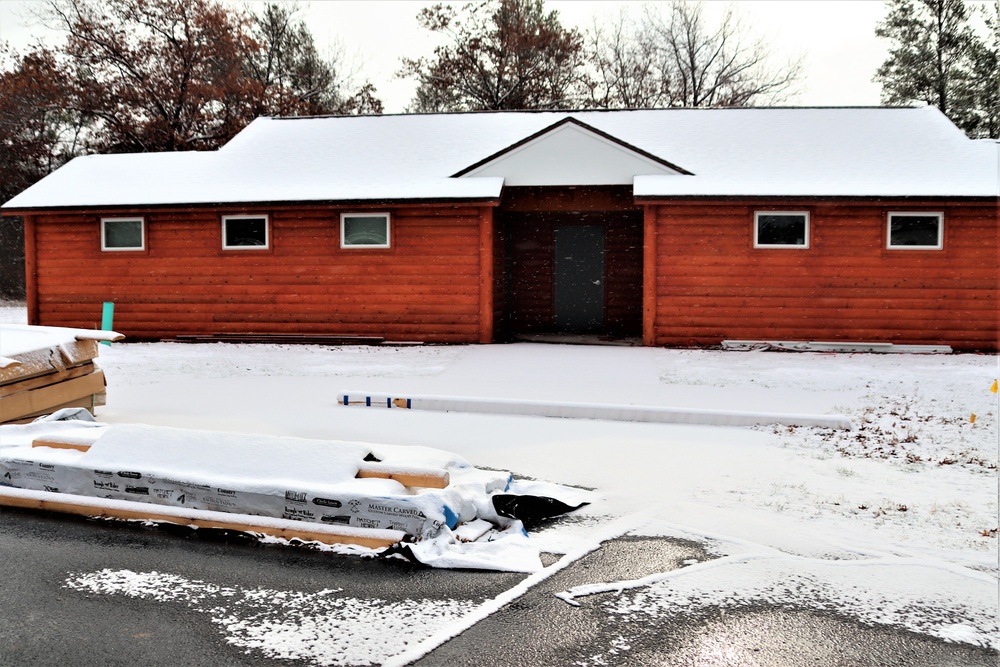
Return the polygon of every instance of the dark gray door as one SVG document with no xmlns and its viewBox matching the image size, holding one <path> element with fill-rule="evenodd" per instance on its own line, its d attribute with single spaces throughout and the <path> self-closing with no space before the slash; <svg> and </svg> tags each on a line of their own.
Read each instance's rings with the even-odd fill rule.
<svg viewBox="0 0 1000 667">
<path fill-rule="evenodd" d="M 600 332 L 604 325 L 604 262 L 605 242 L 603 225 L 564 225 L 554 227 L 554 319 L 557 330 L 575 333 Z"/>
</svg>

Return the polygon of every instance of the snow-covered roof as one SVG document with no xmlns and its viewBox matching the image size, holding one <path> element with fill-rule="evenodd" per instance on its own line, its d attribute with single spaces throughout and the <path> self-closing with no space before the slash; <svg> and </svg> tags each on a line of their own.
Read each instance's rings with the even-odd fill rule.
<svg viewBox="0 0 1000 667">
<path fill-rule="evenodd" d="M 912 108 L 814 108 L 684 109 L 617 111 L 514 112 L 303 118 L 258 118 L 218 151 L 86 156 L 74 160 L 4 204 L 5 209 L 219 203 L 366 200 L 495 200 L 501 195 L 503 177 L 464 175 L 473 167 L 570 118 L 656 160 L 678 167 L 679 174 L 634 173 L 635 196 L 878 196 L 991 197 L 1000 194 L 1000 153 L 997 142 L 970 140 L 934 107 Z"/>
</svg>

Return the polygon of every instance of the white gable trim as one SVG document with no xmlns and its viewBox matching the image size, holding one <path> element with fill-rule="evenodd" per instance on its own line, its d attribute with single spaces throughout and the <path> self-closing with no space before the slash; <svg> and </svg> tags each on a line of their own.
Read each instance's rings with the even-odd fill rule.
<svg viewBox="0 0 1000 667">
<path fill-rule="evenodd" d="M 627 185 L 631 185 L 636 175 L 678 175 L 684 172 L 641 152 L 625 143 L 603 134 L 569 117 L 532 137 L 500 152 L 467 170 L 459 173 L 458 177 L 503 177 L 506 186 Z"/>
</svg>

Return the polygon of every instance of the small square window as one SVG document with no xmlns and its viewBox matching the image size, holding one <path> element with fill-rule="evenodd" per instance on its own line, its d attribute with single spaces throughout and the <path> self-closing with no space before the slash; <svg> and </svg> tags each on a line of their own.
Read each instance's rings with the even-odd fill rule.
<svg viewBox="0 0 1000 667">
<path fill-rule="evenodd" d="M 895 212 L 888 215 L 887 247 L 898 249 L 943 249 L 943 213 L 935 212 Z"/>
<path fill-rule="evenodd" d="M 268 220 L 267 216 L 224 216 L 222 220 L 223 249 L 265 249 L 269 248 Z"/>
<path fill-rule="evenodd" d="M 809 214 L 804 212 L 767 211 L 755 213 L 754 247 L 763 248 L 809 248 Z"/>
<path fill-rule="evenodd" d="M 145 250 L 144 228 L 144 218 L 105 218 L 101 220 L 101 233 L 102 251 L 140 251 Z"/>
<path fill-rule="evenodd" d="M 341 248 L 390 248 L 390 217 L 388 213 L 354 213 L 341 215 Z"/>
</svg>

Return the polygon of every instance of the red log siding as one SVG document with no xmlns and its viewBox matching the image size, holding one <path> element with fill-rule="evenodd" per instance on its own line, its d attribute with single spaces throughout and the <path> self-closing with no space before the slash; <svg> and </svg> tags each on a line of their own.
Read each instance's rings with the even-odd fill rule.
<svg viewBox="0 0 1000 667">
<path fill-rule="evenodd" d="M 37 254 L 36 231 L 36 215 L 24 215 L 24 221 L 26 290 L 26 306 L 28 322 L 34 324 L 38 322 L 38 308 L 39 300 L 37 286 Z"/>
<path fill-rule="evenodd" d="M 709 345 L 726 339 L 863 341 L 915 344 L 948 344 L 959 350 L 998 349 L 998 221 L 996 204 L 899 201 L 863 202 L 775 202 L 689 201 L 653 205 L 655 230 L 647 231 L 647 240 L 655 244 L 656 273 L 653 342 L 657 345 Z M 886 248 L 887 213 L 891 211 L 944 211 L 944 250 L 890 250 Z M 808 210 L 810 214 L 810 249 L 753 249 L 752 237 L 754 210 Z"/>
<path fill-rule="evenodd" d="M 479 257 L 480 261 L 479 270 L 480 288 L 478 313 L 480 333 L 478 342 L 486 344 L 493 342 L 494 324 L 494 245 L 494 225 L 492 208 L 483 208 L 480 213 L 480 221 L 479 228 L 480 238 Z"/>
<path fill-rule="evenodd" d="M 509 317 L 512 331 L 525 331 L 552 319 L 551 289 L 516 289 L 517 275 L 506 275 L 516 252 L 534 264 L 527 273 L 535 286 L 551 284 L 551 246 L 551 226 L 531 220 L 535 253 L 516 251 L 517 226 L 547 210 L 621 211 L 629 220 L 616 235 L 609 232 L 608 320 L 638 332 L 639 304 L 644 305 L 643 341 L 657 345 L 707 345 L 730 339 L 836 340 L 951 345 L 959 350 L 998 349 L 1000 311 L 998 273 L 998 212 L 996 202 L 759 200 L 648 202 L 645 228 L 617 192 L 514 190 L 513 204 L 505 201 L 490 232 L 487 208 L 447 204 L 371 208 L 392 213 L 392 247 L 387 250 L 344 250 L 339 247 L 339 215 L 362 207 L 185 208 L 105 212 L 107 216 L 144 215 L 148 227 L 146 252 L 100 252 L 100 212 L 34 212 L 25 221 L 29 321 L 40 325 L 99 327 L 102 301 L 116 302 L 116 328 L 135 340 L 189 333 L 325 333 L 435 342 L 474 342 L 486 339 L 489 313 L 498 332 Z M 890 211 L 944 211 L 944 250 L 886 250 L 886 214 Z M 809 210 L 811 248 L 804 250 L 752 248 L 754 210 Z M 221 214 L 266 213 L 271 217 L 270 250 L 221 250 Z M 492 258 L 492 290 L 479 267 Z M 533 303 L 515 303 L 510 295 L 527 294 Z"/>
<path fill-rule="evenodd" d="M 383 336 L 390 340 L 419 340 L 431 342 L 475 342 L 481 340 L 480 229 L 484 208 L 441 205 L 409 208 L 374 208 L 391 213 L 391 249 L 340 249 L 339 215 L 359 208 L 304 207 L 275 210 L 248 209 L 132 210 L 114 215 L 142 215 L 146 218 L 147 252 L 100 252 L 100 214 L 43 214 L 36 216 L 38 324 L 92 328 L 100 321 L 102 301 L 115 301 L 115 329 L 136 340 L 190 333 L 317 333 Z M 269 214 L 271 248 L 264 250 L 221 250 L 221 214 L 265 213 Z"/>
</svg>

